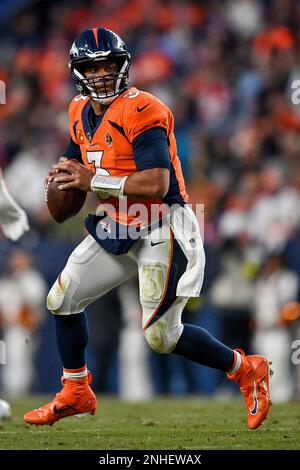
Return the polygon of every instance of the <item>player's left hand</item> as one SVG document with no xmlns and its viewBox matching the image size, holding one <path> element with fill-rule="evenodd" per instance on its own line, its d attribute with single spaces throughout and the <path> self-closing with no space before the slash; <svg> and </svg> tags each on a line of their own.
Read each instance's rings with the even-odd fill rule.
<svg viewBox="0 0 300 470">
<path fill-rule="evenodd" d="M 74 188 L 80 189 L 84 191 L 91 191 L 91 180 L 94 175 L 92 171 L 74 159 L 70 159 L 66 161 L 60 161 L 52 167 L 54 171 L 65 171 L 71 174 L 68 175 L 60 176 L 58 172 L 54 178 L 54 182 L 63 183 L 57 187 L 61 190 L 64 190 Z"/>
</svg>

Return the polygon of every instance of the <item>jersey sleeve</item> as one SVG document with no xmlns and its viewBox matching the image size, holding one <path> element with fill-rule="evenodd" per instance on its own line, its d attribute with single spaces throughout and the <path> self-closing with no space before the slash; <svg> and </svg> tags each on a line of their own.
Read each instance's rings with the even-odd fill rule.
<svg viewBox="0 0 300 470">
<path fill-rule="evenodd" d="M 169 135 L 170 123 L 170 113 L 167 107 L 153 97 L 142 94 L 136 98 L 127 98 L 127 102 L 123 110 L 123 127 L 126 136 L 130 143 L 134 141 L 138 135 L 143 133 L 148 130 L 154 128 L 161 128 L 165 130 L 167 136 Z"/>
<path fill-rule="evenodd" d="M 71 102 L 68 110 L 69 122 L 70 136 L 72 140 L 75 144 L 79 145 L 76 134 L 76 125 L 77 123 L 75 118 L 76 114 L 76 111 L 78 103 L 73 100 Z"/>
<path fill-rule="evenodd" d="M 162 168 L 170 169 L 170 157 L 167 138 L 164 129 L 158 127 L 149 129 L 143 132 L 136 137 L 132 143 L 133 153 L 137 169 L 137 171 L 141 171 L 149 169 Z"/>
</svg>

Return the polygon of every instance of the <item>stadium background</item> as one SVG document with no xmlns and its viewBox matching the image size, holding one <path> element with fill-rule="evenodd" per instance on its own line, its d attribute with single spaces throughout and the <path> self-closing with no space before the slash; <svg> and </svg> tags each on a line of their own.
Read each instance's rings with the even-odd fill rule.
<svg viewBox="0 0 300 470">
<path fill-rule="evenodd" d="M 0 104 L 0 163 L 11 191 L 30 216 L 31 231 L 16 245 L 1 239 L 0 261 L 1 273 L 0 288 L 8 282 L 16 286 L 18 276 L 33 264 L 37 283 L 32 290 L 46 291 L 64 265 L 70 252 L 84 236 L 82 221 L 85 214 L 96 205 L 92 196 L 79 216 L 61 226 L 51 220 L 43 200 L 43 179 L 49 168 L 64 151 L 68 138 L 67 107 L 76 92 L 68 70 L 68 51 L 73 40 L 79 32 L 87 27 L 105 26 L 118 32 L 125 41 L 132 56 L 131 83 L 155 94 L 169 105 L 175 115 L 177 143 L 191 201 L 205 204 L 205 246 L 207 258 L 205 281 L 201 298 L 190 302 L 185 313 L 185 320 L 205 327 L 232 347 L 244 347 L 248 352 L 268 344 L 271 356 L 279 356 L 279 383 L 278 401 L 285 401 L 300 394 L 300 372 L 291 362 L 293 341 L 299 339 L 299 326 L 297 305 L 288 302 L 299 300 L 298 283 L 300 272 L 300 107 L 292 103 L 292 82 L 300 78 L 299 36 L 300 2 L 291 0 L 174 1 L 160 0 L 20 1 L 0 1 L 0 78 L 6 85 L 6 104 Z M 88 357 L 97 391 L 118 394 L 128 399 L 144 399 L 160 394 L 207 394 L 222 397 L 235 392 L 222 375 L 179 358 L 158 356 L 147 348 L 138 330 L 139 310 L 133 294 L 135 286 L 129 285 L 95 304 L 90 310 L 91 336 Z M 1 395 L 56 392 L 61 370 L 55 344 L 52 317 L 40 308 L 40 321 L 30 320 L 25 299 L 23 309 L 13 322 L 6 321 L 4 313 L 0 311 L 2 338 L 11 330 L 23 331 L 23 341 L 30 350 L 33 344 L 33 374 L 28 383 L 7 385 L 4 371 L 9 365 L 1 365 Z M 1 306 L 9 309 L 9 295 Z M 17 372 L 27 376 L 28 368 Z"/>
</svg>

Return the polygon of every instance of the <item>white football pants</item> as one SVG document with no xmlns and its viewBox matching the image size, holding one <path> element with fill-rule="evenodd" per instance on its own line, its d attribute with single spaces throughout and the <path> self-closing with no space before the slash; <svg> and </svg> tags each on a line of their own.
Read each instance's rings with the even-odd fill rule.
<svg viewBox="0 0 300 470">
<path fill-rule="evenodd" d="M 148 343 L 153 350 L 160 353 L 170 353 L 175 347 L 183 331 L 183 326 L 181 322 L 181 315 L 190 295 L 177 297 L 176 292 L 179 280 L 187 269 L 188 260 L 168 225 L 168 238 L 157 240 L 162 236 L 155 233 L 158 229 L 154 229 L 146 238 L 138 240 L 133 246 L 128 253 L 116 256 L 106 251 L 89 235 L 83 241 L 72 253 L 65 267 L 51 289 L 47 299 L 47 308 L 57 315 L 66 315 L 80 313 L 92 302 L 125 281 L 138 272 L 139 284 L 139 296 L 143 313 L 142 321 L 143 331 Z M 195 252 L 195 256 L 202 256 L 201 265 L 201 284 L 203 279 L 204 261 L 204 254 L 201 242 L 201 249 Z"/>
</svg>

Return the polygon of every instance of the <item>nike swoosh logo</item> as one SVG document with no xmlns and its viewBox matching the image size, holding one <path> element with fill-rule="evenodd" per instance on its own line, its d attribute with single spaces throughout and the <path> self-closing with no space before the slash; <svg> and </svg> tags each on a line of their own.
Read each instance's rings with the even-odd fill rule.
<svg viewBox="0 0 300 470">
<path fill-rule="evenodd" d="M 58 409 L 57 410 L 56 405 L 54 405 L 53 410 L 54 413 L 58 415 L 62 413 L 64 411 L 68 409 L 73 407 L 73 405 L 67 405 L 61 408 L 62 409 Z"/>
<path fill-rule="evenodd" d="M 140 107 L 135 108 L 137 109 L 137 112 L 141 112 L 142 111 L 148 106 L 149 106 L 149 103 L 147 104 L 143 107 L 140 108 Z"/>
<path fill-rule="evenodd" d="M 164 243 L 164 241 L 156 242 L 151 241 L 151 246 L 154 246 Z"/>
<path fill-rule="evenodd" d="M 256 382 L 254 382 L 253 399 L 253 407 L 251 410 L 249 407 L 249 411 L 252 416 L 256 415 L 258 411 L 258 403 L 256 387 Z"/>
</svg>

